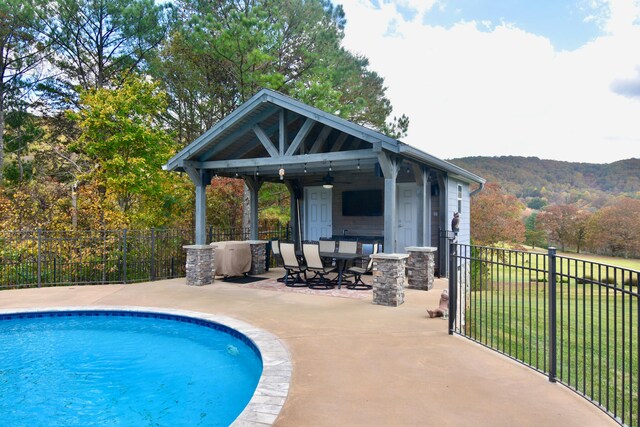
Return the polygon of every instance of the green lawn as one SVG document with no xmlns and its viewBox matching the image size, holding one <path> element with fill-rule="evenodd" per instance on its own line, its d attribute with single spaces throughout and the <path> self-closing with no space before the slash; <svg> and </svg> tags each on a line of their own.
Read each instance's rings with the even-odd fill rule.
<svg viewBox="0 0 640 427">
<path fill-rule="evenodd" d="M 627 425 L 638 425 L 638 410 L 639 376 L 638 356 L 640 352 L 640 306 L 637 293 L 613 289 L 588 283 L 582 285 L 574 280 L 565 283 L 559 283 L 557 291 L 557 375 L 559 380 L 596 401 L 616 415 Z M 488 346 L 513 357 L 543 372 L 548 372 L 549 345 L 547 341 L 548 315 L 548 288 L 544 282 L 522 280 L 526 274 L 521 270 L 495 275 L 495 268 L 493 272 L 497 280 L 489 281 L 478 289 L 467 294 L 466 300 L 465 333 L 472 338 Z"/>
<path fill-rule="evenodd" d="M 476 278 L 481 275 L 492 278 L 495 283 L 519 283 L 528 284 L 534 282 L 548 282 L 549 259 L 547 252 L 537 251 L 531 251 L 527 252 L 488 248 L 480 248 L 476 251 L 460 254 L 463 258 L 472 259 L 471 266 L 477 273 Z M 637 290 L 640 273 L 640 260 L 615 258 L 589 255 L 579 255 L 580 258 L 567 258 L 563 255 L 556 258 L 556 281 L 574 284 L 594 281 L 598 283 L 606 283 Z M 575 254 L 567 254 L 575 257 Z"/>
</svg>

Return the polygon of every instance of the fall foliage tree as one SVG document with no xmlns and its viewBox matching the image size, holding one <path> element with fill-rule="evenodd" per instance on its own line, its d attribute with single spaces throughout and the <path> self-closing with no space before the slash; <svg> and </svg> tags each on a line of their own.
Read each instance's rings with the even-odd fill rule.
<svg viewBox="0 0 640 427">
<path fill-rule="evenodd" d="M 545 207 L 537 216 L 537 224 L 540 229 L 546 232 L 550 244 L 555 244 L 560 245 L 561 250 L 564 251 L 567 245 L 574 245 L 579 252 L 582 245 L 586 237 L 587 225 L 589 214 L 581 210 L 575 204 L 564 204 L 562 205 L 553 205 Z"/>
<path fill-rule="evenodd" d="M 489 245 L 502 242 L 509 243 L 522 243 L 524 239 L 525 228 L 521 218 L 524 206 L 515 196 L 505 193 L 497 183 L 487 183 L 482 191 L 473 196 L 471 203 L 471 221 L 472 239 L 476 244 Z"/>
<path fill-rule="evenodd" d="M 91 159 L 94 166 L 82 176 L 84 182 L 97 184 L 104 205 L 124 216 L 127 224 L 149 226 L 161 220 L 157 212 L 170 213 L 162 209 L 165 205 L 164 192 L 169 186 L 169 176 L 161 167 L 175 151 L 175 145 L 170 135 L 163 130 L 157 120 L 159 113 L 166 108 L 166 99 L 156 84 L 148 82 L 137 76 L 129 76 L 120 89 L 100 89 L 84 92 L 81 96 L 82 110 L 72 116 L 78 121 L 81 134 L 74 149 Z"/>
<path fill-rule="evenodd" d="M 594 252 L 604 253 L 615 256 L 621 256 L 628 257 L 640 255 L 640 200 L 623 197 L 593 214 L 588 221 L 588 244 L 590 249 Z"/>
</svg>

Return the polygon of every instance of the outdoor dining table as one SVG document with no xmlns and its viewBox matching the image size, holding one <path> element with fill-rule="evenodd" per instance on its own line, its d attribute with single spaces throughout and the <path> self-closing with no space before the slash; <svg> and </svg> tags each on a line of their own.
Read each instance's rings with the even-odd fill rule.
<svg viewBox="0 0 640 427">
<path fill-rule="evenodd" d="M 335 259 L 338 270 L 338 289 L 340 289 L 343 281 L 344 275 L 346 268 L 347 262 L 362 258 L 367 255 L 355 253 L 328 252 L 327 252 L 320 252 L 321 258 L 330 259 Z"/>
</svg>

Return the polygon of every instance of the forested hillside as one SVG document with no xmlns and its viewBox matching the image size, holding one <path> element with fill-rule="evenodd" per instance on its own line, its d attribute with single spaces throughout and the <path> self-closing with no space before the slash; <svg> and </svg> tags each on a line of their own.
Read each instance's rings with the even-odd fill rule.
<svg viewBox="0 0 640 427">
<path fill-rule="evenodd" d="M 640 158 L 627 159 L 609 164 L 600 164 L 578 163 L 541 159 L 533 157 L 501 156 L 499 157 L 469 157 L 452 159 L 451 162 L 483 177 L 488 181 L 498 183 L 507 192 L 527 203 L 540 198 L 547 204 L 564 204 L 577 203 L 586 208 L 597 209 L 602 207 L 613 197 L 624 195 L 640 199 Z"/>
<path fill-rule="evenodd" d="M 485 178 L 488 182 L 484 189 L 473 197 L 471 207 L 473 238 L 476 243 L 488 245 L 506 243 L 539 246 L 554 245 L 563 250 L 586 251 L 616 256 L 631 257 L 640 257 L 640 159 L 629 159 L 608 164 L 592 164 L 545 160 L 534 157 L 505 157 L 473 157 L 454 159 L 450 161 Z"/>
</svg>

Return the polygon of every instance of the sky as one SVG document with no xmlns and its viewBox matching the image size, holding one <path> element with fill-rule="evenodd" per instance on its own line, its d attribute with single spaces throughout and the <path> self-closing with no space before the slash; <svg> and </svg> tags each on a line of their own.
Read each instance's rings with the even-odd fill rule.
<svg viewBox="0 0 640 427">
<path fill-rule="evenodd" d="M 640 0 L 334 0 L 343 6 L 347 21 L 343 46 L 370 59 L 370 69 L 384 77 L 388 96 L 394 107 L 393 115 L 407 114 L 410 119 L 408 135 L 401 140 L 445 160 L 458 157 L 515 155 L 576 162 L 607 163 L 629 158 L 640 158 Z"/>
</svg>

